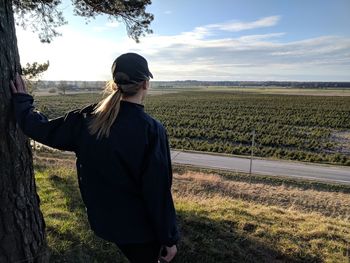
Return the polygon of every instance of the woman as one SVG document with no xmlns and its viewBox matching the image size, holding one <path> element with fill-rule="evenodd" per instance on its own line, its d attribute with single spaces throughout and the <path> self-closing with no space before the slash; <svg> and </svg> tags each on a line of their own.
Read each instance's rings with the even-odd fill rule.
<svg viewBox="0 0 350 263">
<path fill-rule="evenodd" d="M 104 239 L 115 243 L 131 262 L 158 262 L 158 259 L 170 262 L 178 251 L 176 245 L 179 239 L 174 206 L 171 193 L 172 171 L 169 146 L 166 131 L 162 124 L 144 112 L 143 101 L 149 88 L 149 79 L 154 77 L 148 68 L 147 61 L 140 55 L 133 53 L 127 53 L 118 57 L 114 62 L 112 68 L 113 82 L 107 87 L 113 91 L 109 96 L 97 104 L 90 105 L 80 110 L 74 110 L 57 119 L 49 120 L 42 114 L 34 110 L 33 99 L 26 91 L 25 85 L 21 77 L 17 74 L 15 83 L 11 82 L 14 106 L 17 121 L 23 132 L 35 140 L 52 147 L 75 152 L 79 186 L 82 198 L 86 207 L 90 225 L 95 234 Z"/>
</svg>

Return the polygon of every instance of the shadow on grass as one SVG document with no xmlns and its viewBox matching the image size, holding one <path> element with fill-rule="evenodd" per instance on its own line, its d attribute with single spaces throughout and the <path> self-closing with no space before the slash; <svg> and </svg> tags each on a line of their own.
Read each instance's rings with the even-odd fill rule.
<svg viewBox="0 0 350 263">
<path fill-rule="evenodd" d="M 46 225 L 47 235 L 50 236 L 51 242 L 49 249 L 50 255 L 50 263 L 98 263 L 102 262 L 115 263 L 126 263 L 127 261 L 118 249 L 115 244 L 103 240 L 94 235 L 90 228 L 88 221 L 84 204 L 82 202 L 77 182 L 73 176 L 63 177 L 58 175 L 50 174 L 48 180 L 53 187 L 62 193 L 66 201 L 68 212 L 72 215 L 68 218 L 64 218 L 64 224 L 69 225 L 64 227 L 56 224 L 52 225 Z M 59 217 L 53 216 L 59 219 Z"/>
<path fill-rule="evenodd" d="M 194 263 L 199 262 L 204 263 L 261 262 L 323 262 L 321 258 L 311 255 L 304 254 L 288 256 L 256 239 L 249 237 L 249 233 L 255 231 L 254 225 L 246 225 L 243 229 L 246 234 L 242 234 L 238 233 L 238 226 L 236 222 L 225 220 L 214 220 L 189 212 L 180 211 L 178 214 L 178 220 L 182 238 L 181 242 L 178 245 L 178 253 L 173 263 Z M 91 232 L 87 220 L 83 203 L 82 203 L 76 181 L 74 177 L 63 177 L 55 175 L 50 175 L 49 180 L 52 185 L 65 196 L 69 212 L 74 214 L 78 218 L 79 224 L 78 228 L 73 228 L 63 234 L 54 227 L 50 226 L 47 228 L 50 235 L 64 243 L 71 243 L 73 248 L 60 253 L 51 248 L 51 262 L 117 262 L 126 262 L 115 245 L 104 241 L 87 232 Z M 82 231 L 86 233 L 77 232 Z"/>
</svg>

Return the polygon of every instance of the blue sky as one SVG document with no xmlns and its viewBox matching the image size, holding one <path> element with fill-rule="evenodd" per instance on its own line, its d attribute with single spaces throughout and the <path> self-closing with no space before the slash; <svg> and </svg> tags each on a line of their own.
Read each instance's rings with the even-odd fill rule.
<svg viewBox="0 0 350 263">
<path fill-rule="evenodd" d="M 154 0 L 147 10 L 155 15 L 155 19 L 151 24 L 154 34 L 141 38 L 139 44 L 128 38 L 123 22 L 110 21 L 105 17 L 99 17 L 86 25 L 83 18 L 73 16 L 71 7 L 68 0 L 61 5 L 69 25 L 61 27 L 62 37 L 57 38 L 50 44 L 41 44 L 35 34 L 18 28 L 17 33 L 22 63 L 50 60 L 50 69 L 44 74 L 43 79 L 62 80 L 110 80 L 110 68 L 113 61 L 117 56 L 125 52 L 137 52 L 146 57 L 156 80 L 184 80 L 188 79 L 205 80 L 284 80 L 307 81 L 350 81 L 350 0 L 246 0 L 186 1 Z"/>
</svg>

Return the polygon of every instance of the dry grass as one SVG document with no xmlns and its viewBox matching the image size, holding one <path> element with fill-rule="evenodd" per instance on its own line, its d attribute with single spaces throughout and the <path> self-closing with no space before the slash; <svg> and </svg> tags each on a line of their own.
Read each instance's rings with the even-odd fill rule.
<svg viewBox="0 0 350 263">
<path fill-rule="evenodd" d="M 268 205 L 275 205 L 286 209 L 295 210 L 299 210 L 305 212 L 317 212 L 323 215 L 328 216 L 337 217 L 350 220 L 350 194 L 338 192 L 331 192 L 312 190 L 306 190 L 299 188 L 286 185 L 277 186 L 260 183 L 253 183 L 239 182 L 225 179 L 215 174 L 209 174 L 190 171 L 181 175 L 174 174 L 175 179 L 173 189 L 175 194 L 194 196 L 202 196 L 208 198 L 214 195 L 219 195 L 223 197 L 234 198 L 238 198 L 242 200 L 246 200 Z"/>
<path fill-rule="evenodd" d="M 245 201 L 230 198 L 215 194 L 210 197 L 190 195 L 175 195 L 176 208 L 180 216 L 181 228 L 184 233 L 183 247 L 195 250 L 203 246 L 206 250 L 207 256 L 212 260 L 205 260 L 205 257 L 197 257 L 203 262 L 240 262 L 342 262 L 347 263 L 349 259 L 346 254 L 349 248 L 350 232 L 350 223 L 344 220 L 340 220 L 330 217 L 321 216 L 317 213 L 305 213 L 294 210 L 289 210 L 274 206 L 267 206 Z M 233 260 L 217 261 L 212 259 L 219 256 L 215 254 L 216 250 L 221 251 L 220 255 Z M 235 257 L 241 259 L 236 261 Z M 198 242 L 193 245 L 193 241 Z"/>
<path fill-rule="evenodd" d="M 192 248 L 191 241 L 199 239 L 201 244 L 205 246 L 209 255 L 215 255 L 216 250 L 232 249 L 221 253 L 232 259 L 238 255 L 241 261 L 236 262 L 349 262 L 348 252 L 350 241 L 350 194 L 335 192 L 308 190 L 289 186 L 275 186 L 259 183 L 251 184 L 243 182 L 237 182 L 220 177 L 219 175 L 189 171 L 182 174 L 174 174 L 173 192 L 177 211 L 180 216 L 185 238 L 183 246 Z M 202 233 L 191 234 L 195 225 L 202 225 L 196 230 Z M 225 247 L 227 242 L 232 242 L 233 246 Z M 210 242 L 215 247 L 210 247 Z M 203 257 L 197 259 L 202 261 Z M 204 262 L 215 262 L 210 260 Z"/>
</svg>

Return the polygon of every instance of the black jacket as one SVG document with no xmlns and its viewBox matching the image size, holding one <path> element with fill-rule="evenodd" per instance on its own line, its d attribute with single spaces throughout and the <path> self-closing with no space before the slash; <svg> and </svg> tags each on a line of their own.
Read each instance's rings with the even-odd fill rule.
<svg viewBox="0 0 350 263">
<path fill-rule="evenodd" d="M 166 131 L 162 124 L 145 113 L 143 105 L 125 101 L 121 101 L 120 110 L 116 120 L 111 129 L 109 138 L 97 140 L 95 136 L 89 134 L 87 127 L 94 105 L 90 105 L 81 110 L 74 110 L 59 118 L 51 120 L 34 109 L 32 96 L 25 94 L 13 94 L 13 100 L 17 122 L 25 134 L 37 141 L 49 146 L 63 150 L 75 152 L 78 178 L 81 195 L 86 207 L 90 226 L 95 233 L 102 238 L 120 244 L 149 242 L 156 241 L 169 246 L 177 243 L 179 236 L 176 221 L 176 216 L 171 192 L 172 178 L 172 169 L 169 146 Z"/>
</svg>

